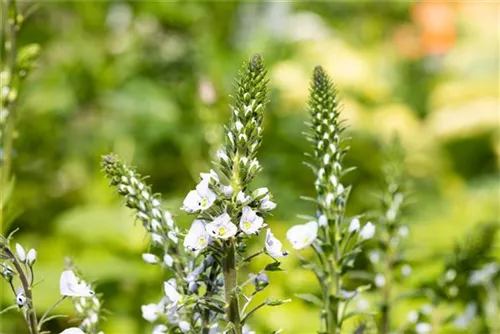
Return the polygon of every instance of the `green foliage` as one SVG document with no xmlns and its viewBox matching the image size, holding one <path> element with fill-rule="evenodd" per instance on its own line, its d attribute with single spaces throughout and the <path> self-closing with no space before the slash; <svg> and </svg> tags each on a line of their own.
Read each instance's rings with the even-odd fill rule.
<svg viewBox="0 0 500 334">
<path fill-rule="evenodd" d="M 383 159 L 379 147 L 397 131 L 407 155 L 405 166 L 414 183 L 405 221 L 411 222 L 409 239 L 403 243 L 413 272 L 398 290 L 410 289 L 413 294 L 426 283 L 442 280 L 449 262 L 454 264 L 455 242 L 474 232 L 481 221 L 499 224 L 498 175 L 498 53 L 495 9 L 489 4 L 459 3 L 450 5 L 457 32 L 451 49 L 436 56 L 421 48 L 416 55 L 408 53 L 424 39 L 422 25 L 413 17 L 417 3 L 393 2 L 386 6 L 365 2 L 221 3 L 89 2 L 43 2 L 31 15 L 25 15 L 18 37 L 18 46 L 41 45 L 40 57 L 18 92 L 13 164 L 16 183 L 1 184 L 0 201 L 3 206 L 10 188 L 8 215 L 1 216 L 5 234 L 20 227 L 15 240 L 39 248 L 38 277 L 44 281 L 34 290 L 38 313 L 51 306 L 65 255 L 71 255 L 104 296 L 111 315 L 102 323 L 104 332 L 151 332 L 136 307 L 162 295 L 156 284 L 162 277 L 153 267 L 145 267 L 140 258 L 146 244 L 144 229 L 126 209 L 119 208 L 121 199 L 110 191 L 97 166 L 101 155 L 111 151 L 138 166 L 163 199 L 162 204 L 176 216 L 184 195 L 200 172 L 206 170 L 223 137 L 222 125 L 226 123 L 228 95 L 232 90 L 232 79 L 242 60 L 257 50 L 263 51 L 270 78 L 264 137 L 258 157 L 263 169 L 254 183 L 272 188 L 278 206 L 269 222 L 278 238 L 282 238 L 287 228 L 299 222 L 297 212 L 315 212 L 316 205 L 298 199 L 302 195 L 314 197 L 314 178 L 302 165 L 302 152 L 309 150 L 303 135 L 309 71 L 318 63 L 333 77 L 342 98 L 351 148 L 344 164 L 358 167 L 356 172 L 345 175 L 345 184 L 352 184 L 347 216 L 375 208 L 379 204 L 371 194 L 384 182 L 378 171 Z M 258 333 L 283 328 L 285 332 L 307 333 L 312 328 L 319 328 L 318 309 L 294 298 L 293 302 L 255 314 L 250 323 Z M 302 269 L 290 255 L 280 265 L 289 275 L 269 273 L 273 288 L 265 292 L 285 299 L 298 292 L 319 295 L 314 273 Z M 420 292 L 419 297 L 399 302 L 394 314 L 395 324 L 406 323 L 408 313 L 429 302 Z M 460 306 L 447 297 L 432 313 L 440 318 L 463 311 L 468 290 L 459 290 Z M 9 333 L 25 327 L 21 315 L 11 311 L 0 314 L 1 331 Z M 55 319 L 46 324 L 56 333 L 69 324 L 65 320 Z M 492 240 L 491 261 L 498 263 L 499 233 Z M 13 302 L 10 294 L 1 293 L 0 306 L 3 310 Z M 345 323 L 347 330 L 354 330 L 360 319 L 355 316 Z M 376 300 L 369 291 L 358 296 L 371 303 Z M 367 268 L 366 255 L 358 257 L 357 266 Z M 458 330 L 450 323 L 441 332 L 455 334 Z M 487 290 L 478 287 L 478 297 L 485 301 Z M 71 305 L 61 305 L 60 312 L 71 314 Z M 179 226 L 187 226 L 188 220 L 178 217 Z M 22 15 L 30 4 L 20 2 Z M 254 268 L 268 264 L 259 258 Z M 2 69 L 6 59 L 2 50 Z M 1 283 L 2 293 L 9 287 Z M 314 255 L 304 252 L 305 259 Z M 492 282 L 498 284 L 498 274 Z"/>
</svg>

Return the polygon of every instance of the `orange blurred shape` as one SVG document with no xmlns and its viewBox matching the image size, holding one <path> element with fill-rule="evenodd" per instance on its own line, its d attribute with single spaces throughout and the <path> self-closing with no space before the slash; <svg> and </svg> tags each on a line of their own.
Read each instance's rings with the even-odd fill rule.
<svg viewBox="0 0 500 334">
<path fill-rule="evenodd" d="M 440 55 L 446 53 L 454 46 L 456 38 L 456 15 L 455 4 L 451 2 L 437 1 L 420 1 L 414 3 L 411 9 L 411 13 L 413 20 L 419 28 L 420 34 L 420 40 L 422 51 L 425 55 Z"/>
<path fill-rule="evenodd" d="M 422 55 L 422 49 L 420 43 L 418 32 L 414 25 L 408 24 L 402 24 L 397 27 L 394 33 L 393 38 L 393 42 L 397 50 L 403 57 L 411 59 L 419 59 Z"/>
</svg>

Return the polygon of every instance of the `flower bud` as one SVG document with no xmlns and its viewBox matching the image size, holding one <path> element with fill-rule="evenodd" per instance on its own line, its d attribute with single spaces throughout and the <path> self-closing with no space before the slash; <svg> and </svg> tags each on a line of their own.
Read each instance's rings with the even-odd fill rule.
<svg viewBox="0 0 500 334">
<path fill-rule="evenodd" d="M 37 251 L 34 249 L 30 249 L 28 253 L 27 254 L 26 260 L 28 265 L 31 266 L 34 264 L 37 258 Z"/>
<path fill-rule="evenodd" d="M 147 253 L 143 254 L 142 253 L 142 257 L 145 262 L 150 264 L 154 264 L 158 263 L 159 260 L 157 256 L 153 254 Z"/>
<path fill-rule="evenodd" d="M 16 251 L 17 257 L 19 261 L 24 263 L 26 259 L 26 253 L 24 249 L 21 245 L 17 243 L 16 246 Z"/>
</svg>

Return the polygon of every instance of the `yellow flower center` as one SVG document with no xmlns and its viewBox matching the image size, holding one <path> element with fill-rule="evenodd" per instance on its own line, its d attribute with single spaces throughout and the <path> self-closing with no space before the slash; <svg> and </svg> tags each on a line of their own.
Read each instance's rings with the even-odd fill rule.
<svg viewBox="0 0 500 334">
<path fill-rule="evenodd" d="M 243 224 L 244 228 L 248 230 L 249 229 L 250 229 L 252 225 L 249 221 L 245 221 Z"/>
<path fill-rule="evenodd" d="M 226 231 L 227 232 L 225 228 L 223 227 L 219 227 L 218 232 L 219 235 L 222 236 L 226 235 Z"/>
<path fill-rule="evenodd" d="M 206 207 L 208 204 L 208 199 L 206 198 L 202 198 L 200 202 L 200 207 Z"/>
<path fill-rule="evenodd" d="M 206 241 L 207 240 L 203 237 L 200 237 L 199 239 L 199 243 L 200 245 L 205 243 Z"/>
</svg>

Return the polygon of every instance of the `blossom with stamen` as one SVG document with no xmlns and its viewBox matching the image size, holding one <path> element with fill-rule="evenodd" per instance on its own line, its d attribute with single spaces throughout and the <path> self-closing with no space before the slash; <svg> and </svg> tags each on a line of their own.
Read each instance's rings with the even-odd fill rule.
<svg viewBox="0 0 500 334">
<path fill-rule="evenodd" d="M 206 230 L 204 223 L 200 220 L 194 220 L 189 231 L 184 240 L 184 247 L 191 251 L 198 251 L 204 249 L 208 245 L 209 239 L 209 235 Z"/>
<path fill-rule="evenodd" d="M 264 226 L 264 221 L 262 217 L 257 216 L 256 212 L 246 205 L 242 210 L 242 214 L 239 226 L 242 231 L 247 234 L 257 234 L 260 228 Z"/>
<path fill-rule="evenodd" d="M 77 278 L 73 271 L 67 270 L 62 272 L 60 279 L 60 291 L 61 295 L 75 297 L 90 297 L 94 295 L 94 293 L 85 282 L 79 283 Z"/>
<path fill-rule="evenodd" d="M 209 180 L 206 178 L 201 181 L 196 187 L 196 190 L 190 191 L 184 200 L 182 210 L 183 210 L 189 213 L 193 213 L 199 211 L 203 211 L 211 207 L 216 199 L 216 195 L 213 191 L 209 189 Z"/>
<path fill-rule="evenodd" d="M 270 229 L 267 229 L 266 236 L 265 247 L 266 251 L 270 256 L 275 257 L 280 257 L 288 255 L 288 251 L 282 251 L 282 245 L 281 241 L 274 237 L 274 236 Z"/>
<path fill-rule="evenodd" d="M 305 224 L 297 225 L 290 228 L 287 233 L 287 238 L 292 245 L 294 249 L 302 249 L 307 247 L 313 243 L 317 236 L 318 227 L 318 223 L 315 221 L 311 221 Z"/>
<path fill-rule="evenodd" d="M 210 223 L 206 225 L 206 229 L 209 234 L 210 235 L 216 238 L 224 239 L 224 240 L 229 238 L 235 235 L 237 231 L 236 225 L 231 222 L 230 216 L 226 212 L 216 218 Z"/>
</svg>

